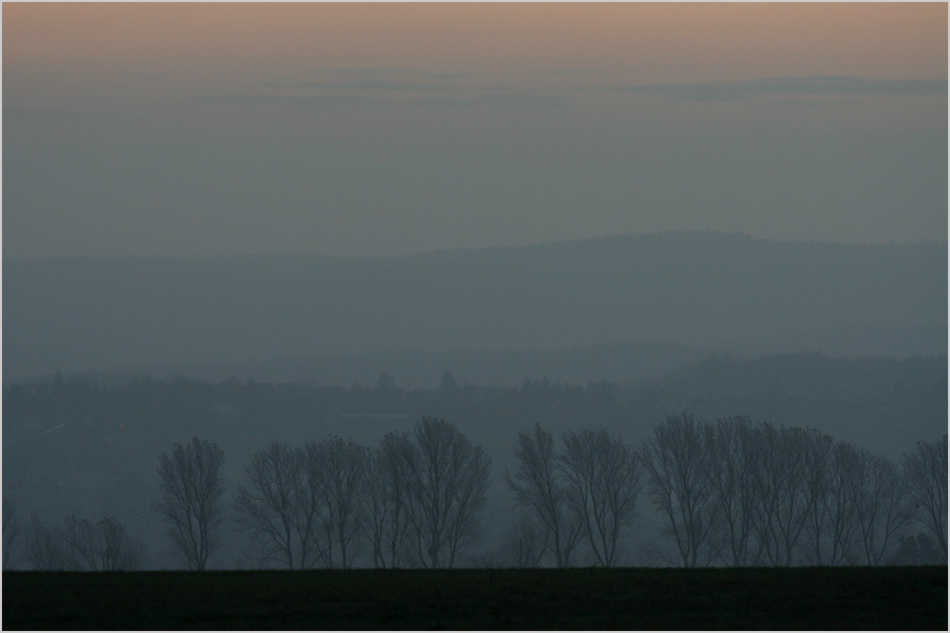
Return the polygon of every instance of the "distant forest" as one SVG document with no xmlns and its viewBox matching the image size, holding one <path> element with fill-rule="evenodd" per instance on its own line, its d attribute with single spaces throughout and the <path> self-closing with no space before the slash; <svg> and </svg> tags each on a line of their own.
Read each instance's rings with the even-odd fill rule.
<svg viewBox="0 0 950 633">
<path fill-rule="evenodd" d="M 374 384 L 330 387 L 305 382 L 285 383 L 256 382 L 251 378 L 212 382 L 180 378 L 159 380 L 148 377 L 109 381 L 59 374 L 49 382 L 6 385 L 3 397 L 4 437 L 28 436 L 65 424 L 56 434 L 108 434 L 117 438 L 148 438 L 165 443 L 196 434 L 212 437 L 230 435 L 258 442 L 328 432 L 342 435 L 374 433 L 386 420 L 413 420 L 429 415 L 454 421 L 482 444 L 507 450 L 512 430 L 540 423 L 558 430 L 586 424 L 601 425 L 640 437 L 650 425 L 669 414 L 687 411 L 704 420 L 741 415 L 782 425 L 815 428 L 876 451 L 899 452 L 910 450 L 915 441 L 947 430 L 947 357 L 917 357 L 904 360 L 873 358 L 843 359 L 814 354 L 777 355 L 753 360 L 712 354 L 660 376 L 625 384 L 604 381 L 581 384 L 525 378 L 519 387 L 490 387 L 458 383 L 450 370 L 445 370 L 434 389 L 400 389 L 397 378 L 382 372 Z"/>
</svg>

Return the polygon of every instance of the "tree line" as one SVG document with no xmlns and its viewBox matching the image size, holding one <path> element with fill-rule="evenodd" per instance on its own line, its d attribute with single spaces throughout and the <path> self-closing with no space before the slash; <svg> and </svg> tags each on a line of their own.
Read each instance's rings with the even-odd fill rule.
<svg viewBox="0 0 950 633">
<path fill-rule="evenodd" d="M 129 535 L 122 523 L 113 518 L 107 517 L 95 522 L 72 515 L 67 515 L 59 525 L 47 525 L 34 514 L 27 523 L 22 525 L 14 504 L 4 497 L 2 522 L 3 542 L 3 569 L 7 569 L 18 554 L 33 569 L 48 571 L 107 571 L 134 570 L 142 567 L 147 547 L 142 541 Z"/>
<path fill-rule="evenodd" d="M 624 545 L 637 530 L 644 530 L 642 495 L 660 523 L 663 537 L 655 546 L 666 564 L 688 567 L 705 566 L 876 565 L 913 560 L 908 551 L 919 551 L 932 537 L 939 560 L 947 561 L 947 436 L 932 442 L 922 441 L 898 463 L 811 429 L 779 426 L 738 417 L 699 422 L 686 413 L 667 417 L 637 449 L 604 428 L 564 432 L 558 440 L 539 425 L 519 433 L 513 448 L 514 466 L 500 477 L 516 509 L 490 563 L 507 566 L 623 565 Z M 188 569 L 204 570 L 219 547 L 224 524 L 231 523 L 247 535 L 252 566 L 277 566 L 289 569 L 349 568 L 359 564 L 382 568 L 452 568 L 479 544 L 491 478 L 491 458 L 445 420 L 423 416 L 411 431 L 389 433 L 372 449 L 336 435 L 296 446 L 273 442 L 247 459 L 237 488 L 229 496 L 220 474 L 226 456 L 213 441 L 194 438 L 158 455 L 158 495 L 152 508 L 166 525 L 168 538 Z M 46 526 L 34 516 L 22 527 L 5 499 L 3 517 L 4 568 L 18 548 L 32 568 L 89 570 L 136 569 L 143 560 L 144 546 L 111 517 L 96 523 L 70 515 L 58 526 Z"/>
<path fill-rule="evenodd" d="M 238 434 L 243 443 L 239 450 L 250 452 L 278 437 L 311 437 L 313 426 L 322 429 L 317 436 L 333 432 L 345 435 L 356 417 L 400 414 L 414 421 L 427 414 L 449 420 L 463 420 L 484 430 L 482 437 L 505 437 L 505 445 L 491 444 L 492 454 L 506 453 L 509 429 L 532 428 L 535 422 L 558 432 L 579 425 L 604 425 L 610 428 L 639 428 L 645 420 L 663 420 L 669 412 L 689 411 L 703 419 L 715 419 L 739 411 L 786 426 L 809 425 L 877 450 L 912 450 L 911 438 L 935 437 L 945 431 L 947 392 L 947 358 L 875 359 L 836 359 L 812 354 L 782 355 L 746 360 L 719 354 L 662 376 L 627 384 L 606 381 L 581 384 L 527 378 L 520 386 L 481 386 L 456 381 L 451 372 L 432 375 L 434 388 L 407 389 L 386 373 L 371 383 L 344 388 L 308 383 L 272 383 L 233 379 L 215 383 L 195 379 L 99 378 L 60 375 L 45 383 L 4 385 L 3 400 L 4 437 L 29 437 L 66 422 L 57 434 L 92 440 L 107 434 L 119 443 L 133 444 L 144 437 L 162 447 L 192 436 L 227 438 L 233 448 Z"/>
<path fill-rule="evenodd" d="M 900 542 L 903 529 L 919 523 L 935 538 L 944 562 L 947 557 L 947 435 L 935 442 L 919 442 L 913 454 L 904 455 L 901 465 L 811 429 L 778 427 L 739 416 L 701 423 L 684 413 L 657 424 L 638 452 L 604 430 L 564 434 L 559 452 L 551 435 L 537 424 L 533 433 L 520 433 L 514 454 L 519 464 L 514 475 L 506 474 L 505 481 L 535 522 L 537 552 L 560 567 L 570 566 L 573 549 L 585 540 L 598 565 L 614 565 L 620 534 L 636 517 L 637 494 L 644 486 L 652 508 L 661 518 L 663 531 L 675 554 L 665 562 L 690 567 L 711 565 L 758 566 L 884 564 Z"/>
<path fill-rule="evenodd" d="M 902 468 L 887 458 L 831 438 L 814 429 L 778 427 L 740 417 L 700 423 L 686 415 L 670 417 L 664 424 L 655 426 L 652 438 L 645 443 L 640 458 L 648 479 L 651 501 L 664 517 L 681 564 L 688 567 L 716 563 L 731 565 L 882 565 L 900 531 L 912 521 L 919 521 L 936 539 L 945 561 L 947 554 L 947 435 L 936 443 L 919 442 L 915 452 L 903 458 Z"/>
</svg>

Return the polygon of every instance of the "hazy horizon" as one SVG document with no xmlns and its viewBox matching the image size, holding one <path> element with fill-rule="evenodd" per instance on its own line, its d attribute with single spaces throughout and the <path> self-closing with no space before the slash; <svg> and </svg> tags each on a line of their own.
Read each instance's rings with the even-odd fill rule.
<svg viewBox="0 0 950 633">
<path fill-rule="evenodd" d="M 72 259 L 76 260 L 97 259 L 165 259 L 169 260 L 255 258 L 267 259 L 274 258 L 353 259 L 401 259 L 455 252 L 498 251 L 552 246 L 577 242 L 591 242 L 630 238 L 648 238 L 666 236 L 693 236 L 698 235 L 736 237 L 761 242 L 770 242 L 778 244 L 811 244 L 833 246 L 871 247 L 892 246 L 913 246 L 933 244 L 949 244 L 947 239 L 925 238 L 903 241 L 898 240 L 853 242 L 836 240 L 804 239 L 786 239 L 767 237 L 757 237 L 737 231 L 693 230 L 667 230 L 652 232 L 611 234 L 512 244 L 461 246 L 386 255 L 365 254 L 361 255 L 336 255 L 324 253 L 292 252 L 256 252 L 214 253 L 195 255 L 150 255 L 146 254 L 112 255 L 68 255 L 2 256 L 5 261 L 25 261 L 43 259 Z"/>
</svg>

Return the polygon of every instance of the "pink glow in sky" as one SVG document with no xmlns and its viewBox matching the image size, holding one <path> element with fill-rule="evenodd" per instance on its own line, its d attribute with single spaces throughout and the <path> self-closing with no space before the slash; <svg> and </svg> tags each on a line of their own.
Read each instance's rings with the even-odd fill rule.
<svg viewBox="0 0 950 633">
<path fill-rule="evenodd" d="M 531 118 L 534 126 L 564 127 L 565 116 L 504 113 L 498 105 L 538 105 L 565 100 L 605 126 L 615 127 L 629 109 L 631 98 L 603 90 L 626 86 L 745 81 L 774 78 L 843 76 L 879 80 L 945 80 L 947 75 L 947 7 L 943 4 L 440 4 L 22 4 L 6 5 L 3 22 L 5 107 L 121 114 L 123 124 L 85 124 L 86 133 L 108 133 L 108 137 L 197 133 L 196 129 L 262 136 L 323 136 L 332 132 L 298 111 L 309 100 L 325 108 L 343 110 L 334 131 L 368 129 L 377 134 L 409 129 L 436 135 L 481 128 L 490 121 L 507 130 Z M 900 113 L 882 99 L 873 113 L 823 112 L 812 123 L 834 125 L 930 125 L 934 115 L 933 100 L 902 99 Z M 708 128 L 718 108 L 673 108 L 677 120 L 668 121 L 654 100 L 641 100 L 642 114 L 654 128 Z M 387 112 L 354 112 L 354 106 L 383 103 L 398 107 Z M 776 120 L 784 125 L 801 126 L 801 112 L 793 111 Z M 422 117 L 398 106 L 428 105 Z M 264 104 L 286 109 L 278 118 L 260 108 Z M 742 121 L 756 123 L 756 114 L 742 113 Z M 460 117 L 457 108 L 441 108 L 458 104 L 470 108 Z M 218 109 L 203 107 L 210 100 Z"/>
<path fill-rule="evenodd" d="M 14 3 L 4 7 L 4 70 L 39 72 L 65 70 L 175 72 L 185 76 L 210 72 L 304 72 L 333 67 L 403 67 L 432 72 L 480 72 L 578 70 L 603 72 L 650 82 L 748 79 L 765 76 L 844 75 L 901 78 L 945 78 L 947 69 L 947 6 L 941 3 L 747 4 L 434 4 L 306 3 L 281 5 L 240 3 L 65 4 Z"/>
</svg>

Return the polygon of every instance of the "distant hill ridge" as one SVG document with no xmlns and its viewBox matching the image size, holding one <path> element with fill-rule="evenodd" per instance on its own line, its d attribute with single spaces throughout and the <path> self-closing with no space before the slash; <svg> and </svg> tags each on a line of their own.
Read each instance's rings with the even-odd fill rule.
<svg viewBox="0 0 950 633">
<path fill-rule="evenodd" d="M 947 346 L 947 243 L 845 245 L 841 244 L 774 241 L 722 233 L 671 233 L 600 238 L 526 246 L 438 251 L 402 257 L 248 256 L 193 258 L 77 258 L 4 260 L 4 377 L 63 370 L 70 371 L 158 363 L 203 363 L 306 355 L 361 354 L 407 350 L 549 350 L 626 341 L 756 353 L 815 351 L 834 354 L 900 355 L 945 353 Z"/>
<path fill-rule="evenodd" d="M 932 239 L 913 242 L 869 242 L 865 243 L 811 240 L 786 240 L 756 237 L 741 232 L 704 230 L 694 231 L 671 230 L 654 233 L 632 233 L 549 241 L 518 245 L 508 245 L 442 248 L 434 249 L 411 254 L 393 255 L 357 255 L 353 256 L 295 253 L 221 254 L 197 255 L 96 255 L 29 257 L 3 257 L 4 263 L 13 262 L 66 261 L 77 262 L 129 260 L 172 261 L 253 260 L 312 260 L 321 261 L 390 260 L 409 259 L 516 251 L 537 251 L 551 249 L 615 246 L 625 247 L 637 242 L 646 243 L 662 240 L 668 243 L 679 242 L 683 244 L 716 241 L 723 245 L 756 244 L 768 246 L 777 245 L 789 245 L 828 248 L 882 249 L 932 247 L 947 249 L 948 241 Z"/>
</svg>

